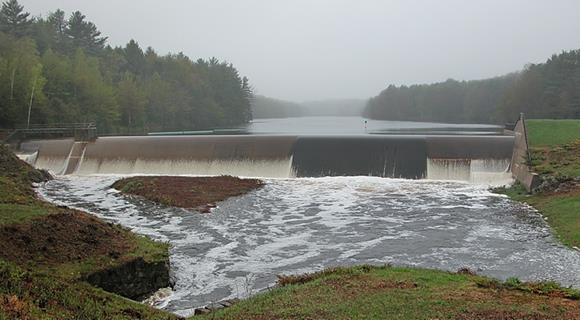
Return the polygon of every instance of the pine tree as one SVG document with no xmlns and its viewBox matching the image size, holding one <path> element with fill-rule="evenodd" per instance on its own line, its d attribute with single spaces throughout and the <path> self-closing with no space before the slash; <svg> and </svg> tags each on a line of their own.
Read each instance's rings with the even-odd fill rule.
<svg viewBox="0 0 580 320">
<path fill-rule="evenodd" d="M 24 7 L 19 4 L 17 0 L 10 0 L 3 3 L 0 12 L 0 30 L 18 37 L 21 37 L 26 35 L 30 32 L 30 28 L 33 22 L 33 20 L 29 18 L 30 13 L 24 12 Z"/>
<path fill-rule="evenodd" d="M 55 33 L 59 35 L 64 35 L 66 32 L 68 26 L 68 22 L 65 17 L 65 12 L 59 9 L 54 12 L 50 13 L 47 20 L 51 26 L 52 26 Z"/>
<path fill-rule="evenodd" d="M 125 46 L 124 52 L 125 58 L 127 62 L 127 70 L 133 74 L 138 75 L 142 73 L 145 67 L 145 61 L 144 54 L 142 50 L 139 46 L 137 42 L 133 40 L 129 40 L 131 41 Z"/>
<path fill-rule="evenodd" d="M 86 16 L 79 11 L 75 11 L 70 17 L 68 23 L 68 28 L 66 29 L 66 33 L 72 43 L 74 49 L 80 48 L 84 49 L 88 53 L 95 54 L 99 52 L 103 49 L 107 39 L 107 37 L 102 37 L 96 26 L 91 22 L 85 21 Z"/>
</svg>

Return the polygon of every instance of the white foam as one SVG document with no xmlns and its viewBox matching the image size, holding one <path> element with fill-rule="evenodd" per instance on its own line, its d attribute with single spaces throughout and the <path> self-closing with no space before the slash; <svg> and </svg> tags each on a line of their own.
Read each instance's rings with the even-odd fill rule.
<svg viewBox="0 0 580 320">
<path fill-rule="evenodd" d="M 120 223 L 137 232 L 171 243 L 171 268 L 176 281 L 175 291 L 162 302 L 166 309 L 188 316 L 193 308 L 224 299 L 242 297 L 273 285 L 277 274 L 289 274 L 315 271 L 330 266 L 364 263 L 392 263 L 454 270 L 466 266 L 477 266 L 486 274 L 499 277 L 516 276 L 525 280 L 544 280 L 548 275 L 565 284 L 580 286 L 580 253 L 557 245 L 545 224 L 535 211 L 492 193 L 483 185 L 445 181 L 387 179 L 372 177 L 340 177 L 281 179 L 266 179 L 266 186 L 247 195 L 222 202 L 212 214 L 202 215 L 180 209 L 164 208 L 141 200 L 125 197 L 109 187 L 119 176 L 66 176 L 41 186 L 40 193 L 51 201 L 85 209 L 103 218 Z"/>
<path fill-rule="evenodd" d="M 509 169 L 510 165 L 511 159 L 428 159 L 427 164 L 427 179 L 434 180 L 466 181 L 472 183 L 493 186 L 502 186 L 511 184 L 513 181 L 512 175 Z"/>
<path fill-rule="evenodd" d="M 16 153 L 16 155 L 20 160 L 24 161 L 29 164 L 33 166 L 34 166 L 38 156 L 38 151 L 31 153 Z"/>
<path fill-rule="evenodd" d="M 37 158 L 33 166 L 39 169 L 43 169 L 48 171 L 54 175 L 59 175 L 63 173 L 66 168 L 66 163 L 67 157 L 46 157 L 41 155 L 37 157 Z"/>
</svg>

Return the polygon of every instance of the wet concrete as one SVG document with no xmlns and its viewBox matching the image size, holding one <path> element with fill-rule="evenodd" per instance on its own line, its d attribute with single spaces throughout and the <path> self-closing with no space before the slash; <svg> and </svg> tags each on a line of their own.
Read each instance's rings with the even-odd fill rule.
<svg viewBox="0 0 580 320">
<path fill-rule="evenodd" d="M 436 136 L 414 135 L 312 135 L 290 136 L 268 135 L 250 135 L 246 136 L 171 136 L 105 137 L 90 143 L 78 153 L 74 147 L 70 149 L 70 141 L 33 141 L 22 144 L 27 153 L 38 152 L 32 164 L 39 168 L 50 170 L 56 174 L 166 174 L 227 175 L 270 177 L 311 177 L 334 176 L 372 176 L 398 178 L 421 179 L 429 176 L 427 163 L 431 159 L 472 160 L 511 160 L 513 137 L 505 136 Z"/>
</svg>

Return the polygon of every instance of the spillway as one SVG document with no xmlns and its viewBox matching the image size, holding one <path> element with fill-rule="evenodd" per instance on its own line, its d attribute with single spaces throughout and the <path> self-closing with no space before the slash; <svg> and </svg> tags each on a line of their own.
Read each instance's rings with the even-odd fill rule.
<svg viewBox="0 0 580 320">
<path fill-rule="evenodd" d="M 51 171 L 55 174 L 74 174 L 78 175 L 103 174 L 231 175 L 268 178 L 342 176 L 371 176 L 413 179 L 457 180 L 477 182 L 488 182 L 510 179 L 509 166 L 512 154 L 513 136 L 429 136 L 407 135 L 353 135 L 349 136 L 333 135 L 293 136 L 271 135 L 246 135 L 242 136 L 164 136 L 102 137 L 93 142 L 76 142 L 71 139 L 53 140 L 38 140 L 22 143 L 20 152 L 29 156 L 23 156 L 34 166 Z"/>
</svg>

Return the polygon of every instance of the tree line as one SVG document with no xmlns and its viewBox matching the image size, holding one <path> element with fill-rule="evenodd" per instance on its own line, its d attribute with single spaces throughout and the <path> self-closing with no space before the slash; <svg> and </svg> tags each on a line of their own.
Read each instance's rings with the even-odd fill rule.
<svg viewBox="0 0 580 320">
<path fill-rule="evenodd" d="M 375 119 L 464 123 L 502 123 L 515 121 L 522 111 L 529 118 L 553 118 L 557 119 L 580 118 L 580 50 L 571 50 L 553 56 L 544 63 L 527 65 L 523 71 L 489 79 L 472 81 L 457 81 L 452 79 L 439 83 L 423 85 L 401 86 L 390 86 L 368 102 L 364 112 L 365 116 Z"/>
<path fill-rule="evenodd" d="M 252 91 L 247 78 L 241 77 L 233 65 L 213 58 L 193 61 L 182 53 L 159 55 L 152 48 L 142 49 L 136 41 L 132 40 L 123 47 L 111 47 L 94 23 L 87 20 L 85 15 L 77 10 L 68 16 L 61 10 L 57 10 L 44 17 L 32 18 L 16 0 L 10 0 L 3 3 L 0 12 L 0 128 L 12 128 L 26 126 L 28 122 L 38 124 L 85 122 L 95 122 L 101 132 L 114 133 L 139 133 L 168 130 L 190 130 L 237 125 L 248 122 L 251 118 L 250 102 Z"/>
</svg>

